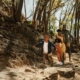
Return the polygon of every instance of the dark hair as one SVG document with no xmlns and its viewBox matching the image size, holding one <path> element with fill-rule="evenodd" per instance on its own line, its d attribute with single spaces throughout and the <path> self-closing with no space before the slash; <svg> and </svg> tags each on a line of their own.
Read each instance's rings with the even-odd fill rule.
<svg viewBox="0 0 80 80">
<path fill-rule="evenodd" d="M 67 25 L 65 24 L 64 24 L 63 27 Z"/>
<path fill-rule="evenodd" d="M 44 35 L 46 35 L 50 36 L 50 34 L 48 33 L 44 33 Z"/>
<path fill-rule="evenodd" d="M 62 32 L 62 30 L 60 29 L 58 29 L 57 32 Z"/>
</svg>

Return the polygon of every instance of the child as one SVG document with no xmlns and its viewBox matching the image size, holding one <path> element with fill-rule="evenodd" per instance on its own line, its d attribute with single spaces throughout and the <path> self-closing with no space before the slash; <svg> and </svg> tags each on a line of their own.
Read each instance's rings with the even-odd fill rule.
<svg viewBox="0 0 80 80">
<path fill-rule="evenodd" d="M 54 48 L 55 51 L 56 49 L 55 45 L 51 42 L 49 41 L 50 37 L 49 34 L 46 33 L 44 36 L 44 40 L 40 42 L 35 45 L 37 47 L 41 45 L 42 46 L 43 56 L 43 60 L 45 64 L 46 62 L 46 58 L 47 54 L 50 61 L 50 65 L 52 66 L 53 64 L 52 51 L 51 47 L 55 47 Z"/>
</svg>

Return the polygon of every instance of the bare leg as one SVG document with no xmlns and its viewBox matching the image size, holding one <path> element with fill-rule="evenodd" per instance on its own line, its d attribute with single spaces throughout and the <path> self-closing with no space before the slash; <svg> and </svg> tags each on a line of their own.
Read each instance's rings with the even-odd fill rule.
<svg viewBox="0 0 80 80">
<path fill-rule="evenodd" d="M 46 62 L 46 54 L 43 54 L 43 60 L 45 64 Z"/>
<path fill-rule="evenodd" d="M 49 58 L 51 66 L 53 66 L 53 59 L 51 54 L 49 57 Z"/>
<path fill-rule="evenodd" d="M 66 45 L 66 46 L 68 50 L 69 60 L 71 63 L 71 51 L 70 47 L 70 43 L 69 41 Z"/>
<path fill-rule="evenodd" d="M 67 47 L 68 49 L 69 60 L 71 63 L 71 51 L 70 47 Z"/>
<path fill-rule="evenodd" d="M 49 56 L 50 62 L 53 63 L 53 59 L 52 56 Z"/>
<path fill-rule="evenodd" d="M 59 53 L 57 53 L 57 54 L 58 61 L 62 61 L 61 60 Z"/>
<path fill-rule="evenodd" d="M 64 64 L 65 57 L 65 53 L 62 54 L 61 62 Z"/>
</svg>

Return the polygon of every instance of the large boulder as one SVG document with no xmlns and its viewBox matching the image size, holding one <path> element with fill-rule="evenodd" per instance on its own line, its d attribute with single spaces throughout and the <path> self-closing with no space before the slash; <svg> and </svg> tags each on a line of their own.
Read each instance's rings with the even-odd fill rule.
<svg viewBox="0 0 80 80">
<path fill-rule="evenodd" d="M 62 68 L 58 69 L 58 71 L 59 75 L 66 78 L 70 78 L 75 76 L 75 70 L 72 69 L 74 68 Z"/>
<path fill-rule="evenodd" d="M 58 72 L 56 68 L 50 68 L 52 67 L 44 69 L 44 75 L 47 77 L 51 80 L 58 80 Z"/>
</svg>

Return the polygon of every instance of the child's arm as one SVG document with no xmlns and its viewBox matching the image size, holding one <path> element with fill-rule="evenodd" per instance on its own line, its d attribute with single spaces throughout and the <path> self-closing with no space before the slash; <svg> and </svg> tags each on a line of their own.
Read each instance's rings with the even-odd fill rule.
<svg viewBox="0 0 80 80">
<path fill-rule="evenodd" d="M 51 44 L 54 48 L 55 51 L 56 49 L 55 43 L 54 45 L 51 41 Z"/>
<path fill-rule="evenodd" d="M 62 43 L 63 41 L 63 39 L 62 35 L 60 36 L 57 35 L 57 38 L 61 40 Z"/>
<path fill-rule="evenodd" d="M 40 42 L 34 45 L 34 47 L 38 47 L 43 44 L 43 41 Z"/>
</svg>

